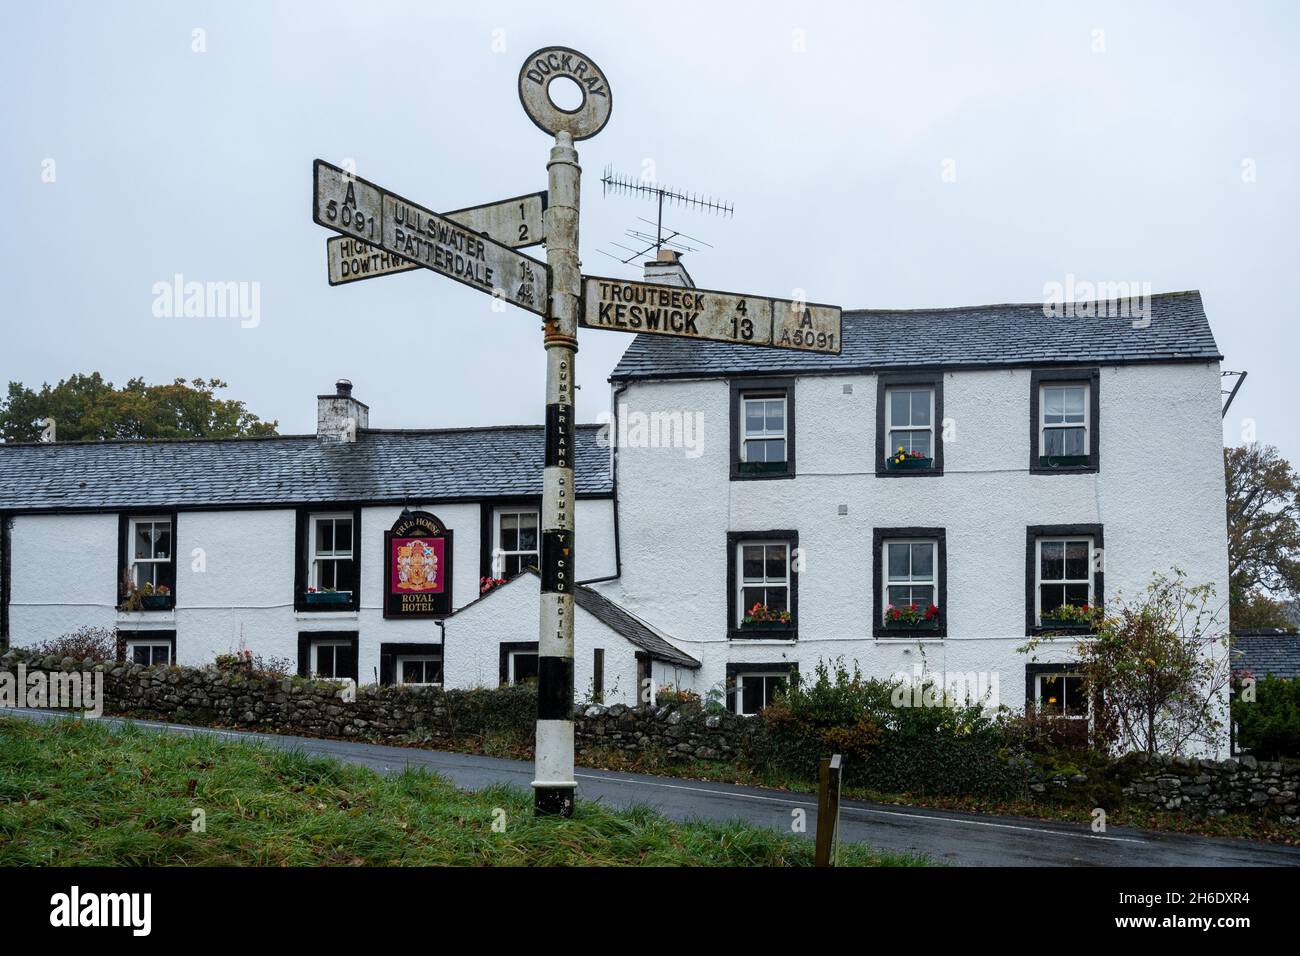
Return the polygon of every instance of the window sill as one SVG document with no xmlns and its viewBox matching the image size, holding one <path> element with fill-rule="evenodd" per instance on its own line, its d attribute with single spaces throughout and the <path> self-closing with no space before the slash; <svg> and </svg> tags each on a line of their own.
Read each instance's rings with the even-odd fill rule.
<svg viewBox="0 0 1300 956">
<path fill-rule="evenodd" d="M 728 634 L 729 640 L 751 644 L 761 643 L 780 644 L 793 644 L 797 642 L 797 627 L 786 630 L 774 629 L 758 629 L 732 628 Z"/>
<path fill-rule="evenodd" d="M 301 608 L 295 608 L 295 620 L 311 620 L 320 617 L 327 617 L 340 620 L 357 620 L 360 612 L 356 609 L 347 607 L 333 608 L 324 605 L 323 607 Z"/>
<path fill-rule="evenodd" d="M 117 610 L 116 614 L 118 623 L 126 622 L 137 623 L 149 621 L 175 621 L 175 606 L 162 609 L 146 609 L 135 611 L 129 611 Z"/>
</svg>

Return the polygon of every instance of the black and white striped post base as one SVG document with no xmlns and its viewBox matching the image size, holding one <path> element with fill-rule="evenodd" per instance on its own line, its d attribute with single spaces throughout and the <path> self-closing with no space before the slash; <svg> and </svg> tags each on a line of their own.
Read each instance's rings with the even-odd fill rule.
<svg viewBox="0 0 1300 956">
<path fill-rule="evenodd" d="M 578 257 L 579 169 L 577 153 L 567 132 L 558 132 L 548 162 L 547 261 L 552 273 L 551 307 L 544 330 L 547 359 L 545 449 L 541 533 L 541 579 L 538 674 L 538 713 L 536 726 L 535 815 L 572 816 L 575 790 L 573 705 L 574 687 L 573 587 L 574 583 L 574 368 L 577 349 L 577 323 L 581 286 Z"/>
</svg>

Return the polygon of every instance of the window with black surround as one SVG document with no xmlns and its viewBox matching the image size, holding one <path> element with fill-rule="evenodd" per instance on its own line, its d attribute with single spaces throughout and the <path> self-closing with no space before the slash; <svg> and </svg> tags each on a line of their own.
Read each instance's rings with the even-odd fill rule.
<svg viewBox="0 0 1300 956">
<path fill-rule="evenodd" d="M 1030 472 L 1039 474 L 1096 472 L 1099 467 L 1099 395 L 1100 373 L 1098 369 L 1051 369 L 1031 372 L 1030 418 L 1031 440 Z"/>
<path fill-rule="evenodd" d="M 443 679 L 443 659 L 441 646 L 424 643 L 380 643 L 379 681 L 382 686 L 405 685 L 419 686 L 428 685 L 441 686 Z"/>
<path fill-rule="evenodd" d="M 298 646 L 298 672 L 302 676 L 341 680 L 345 679 L 358 680 L 358 665 L 359 637 L 357 632 L 319 632 L 300 632 Z"/>
<path fill-rule="evenodd" d="M 944 528 L 926 527 L 873 528 L 873 636 L 879 639 L 900 638 L 909 640 L 946 637 L 947 616 L 946 533 Z"/>
<path fill-rule="evenodd" d="M 877 376 L 876 426 L 876 475 L 881 476 L 941 475 L 943 471 L 943 373 L 888 373 Z"/>
<path fill-rule="evenodd" d="M 132 631 L 118 630 L 117 635 L 117 657 L 119 661 L 147 666 L 172 665 L 176 664 L 176 632 L 172 630 L 164 631 L 160 630 Z"/>
<path fill-rule="evenodd" d="M 323 508 L 299 508 L 297 515 L 297 548 L 295 606 L 298 611 L 355 611 L 359 606 L 360 578 L 359 546 L 361 523 L 360 508 Z"/>
<path fill-rule="evenodd" d="M 772 703 L 774 699 L 788 687 L 792 675 L 797 674 L 797 664 L 790 662 L 771 663 L 731 663 L 727 665 L 726 680 L 729 710 L 741 715 L 756 715 Z"/>
<path fill-rule="evenodd" d="M 176 562 L 175 543 L 176 513 L 172 511 L 119 515 L 119 556 L 118 589 L 119 609 L 129 611 L 152 611 L 167 610 L 175 608 Z"/>
<path fill-rule="evenodd" d="M 1094 696 L 1085 678 L 1074 665 L 1058 663 L 1032 663 L 1025 666 L 1025 708 L 1028 715 L 1043 718 L 1048 740 L 1058 746 L 1085 747 L 1090 743 Z"/>
<path fill-rule="evenodd" d="M 499 679 L 501 686 L 509 686 L 537 681 L 538 677 L 539 643 L 535 641 L 529 642 L 502 642 L 499 646 L 500 663 L 499 672 Z"/>
<path fill-rule="evenodd" d="M 1060 631 L 1090 631 L 1090 625 L 1082 619 L 1088 610 L 1102 606 L 1104 597 L 1103 527 L 1097 523 L 1076 525 L 1032 526 L 1027 529 L 1026 560 L 1026 633 L 1030 635 Z"/>
<path fill-rule="evenodd" d="M 537 567 L 539 563 L 539 512 L 535 509 L 511 509 L 497 512 L 497 545 L 494 551 L 494 577 L 510 579 L 529 567 Z"/>
<path fill-rule="evenodd" d="M 732 380 L 730 399 L 731 410 L 730 471 L 731 479 L 791 478 L 795 473 L 795 391 L 793 379 Z"/>
<path fill-rule="evenodd" d="M 733 532 L 728 534 L 728 633 L 732 639 L 771 638 L 788 640 L 797 638 L 798 604 L 798 533 L 792 529 L 749 533 Z"/>
</svg>

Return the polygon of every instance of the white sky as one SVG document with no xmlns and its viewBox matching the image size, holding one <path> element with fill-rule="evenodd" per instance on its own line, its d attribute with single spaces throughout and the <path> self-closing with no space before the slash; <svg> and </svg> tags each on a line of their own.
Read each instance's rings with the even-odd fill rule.
<svg viewBox="0 0 1300 956">
<path fill-rule="evenodd" d="M 1258 436 L 1300 463 L 1300 424 L 1295 420 L 1298 178 L 1300 40 L 1295 3 L 1129 3 L 497 3 L 474 3 L 28 3 L 7 5 L 0 43 L 0 177 L 6 226 L 1 232 L 0 378 L 34 385 L 97 369 L 113 381 L 218 375 L 257 414 L 294 433 L 314 429 L 314 396 L 345 375 L 372 409 L 372 426 L 415 427 L 540 421 L 544 394 L 540 322 L 518 309 L 494 314 L 485 295 L 423 270 L 331 289 L 325 281 L 325 231 L 310 221 L 311 160 L 355 160 L 359 174 L 437 210 L 543 189 L 549 141 L 523 114 L 513 85 L 524 56 L 541 45 L 566 44 L 589 54 L 610 76 L 615 110 L 604 133 L 580 145 L 585 191 L 581 249 L 585 272 L 638 276 L 599 252 L 654 209 L 646 200 L 601 196 L 598 178 L 606 165 L 636 176 L 651 161 L 661 182 L 733 201 L 733 220 L 673 210 L 667 222 L 714 245 L 686 258 L 700 286 L 778 296 L 803 287 L 810 299 L 854 308 L 946 306 L 1041 300 L 1047 281 L 1148 281 L 1155 292 L 1199 288 L 1227 367 L 1251 372 L 1224 428 L 1230 443 L 1253 418 Z M 187 280 L 259 282 L 261 324 L 246 330 L 237 319 L 154 318 L 152 286 L 179 273 Z M 579 359 L 579 417 L 590 422 L 608 403 L 607 377 L 630 336 L 584 331 Z M 206 53 L 192 52 L 194 28 L 206 30 Z M 956 160 L 957 182 L 942 181 L 945 160 Z M 41 181 L 46 159 L 54 160 L 55 182 Z"/>
</svg>

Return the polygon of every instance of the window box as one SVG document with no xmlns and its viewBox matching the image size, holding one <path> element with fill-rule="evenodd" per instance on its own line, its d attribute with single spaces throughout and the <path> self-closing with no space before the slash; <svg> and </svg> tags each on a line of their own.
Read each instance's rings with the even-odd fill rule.
<svg viewBox="0 0 1300 956">
<path fill-rule="evenodd" d="M 1085 632 L 1091 631 L 1091 625 L 1079 622 L 1076 618 L 1056 617 L 1049 615 L 1042 615 L 1040 619 L 1040 626 L 1051 629 Z"/>
<path fill-rule="evenodd" d="M 140 605 L 143 610 L 165 610 L 170 608 L 172 600 L 170 594 L 150 594 L 139 596 Z"/>
<path fill-rule="evenodd" d="M 794 630 L 794 625 L 793 621 L 786 622 L 776 621 L 756 621 L 756 622 L 741 623 L 741 630 L 745 632 L 787 632 Z"/>
<path fill-rule="evenodd" d="M 333 605 L 338 606 L 347 605 L 351 600 L 350 592 L 341 591 L 313 592 L 309 591 L 304 595 L 305 603 L 312 605 Z"/>
<path fill-rule="evenodd" d="M 788 470 L 788 462 L 782 461 L 747 461 L 738 463 L 738 473 L 743 475 L 762 474 L 785 474 Z"/>
<path fill-rule="evenodd" d="M 1057 456 L 1049 455 L 1039 456 L 1039 466 L 1044 469 L 1086 467 L 1090 464 L 1090 457 L 1086 455 Z"/>
<path fill-rule="evenodd" d="M 901 461 L 892 457 L 886 460 L 886 467 L 890 470 L 924 470 L 934 468 L 934 459 L 926 457 L 913 457 L 909 456 L 903 458 Z"/>
<path fill-rule="evenodd" d="M 893 632 L 937 632 L 940 627 L 940 619 L 938 615 L 927 621 L 910 622 L 903 620 L 894 620 L 886 618 L 884 622 L 884 629 Z"/>
</svg>

